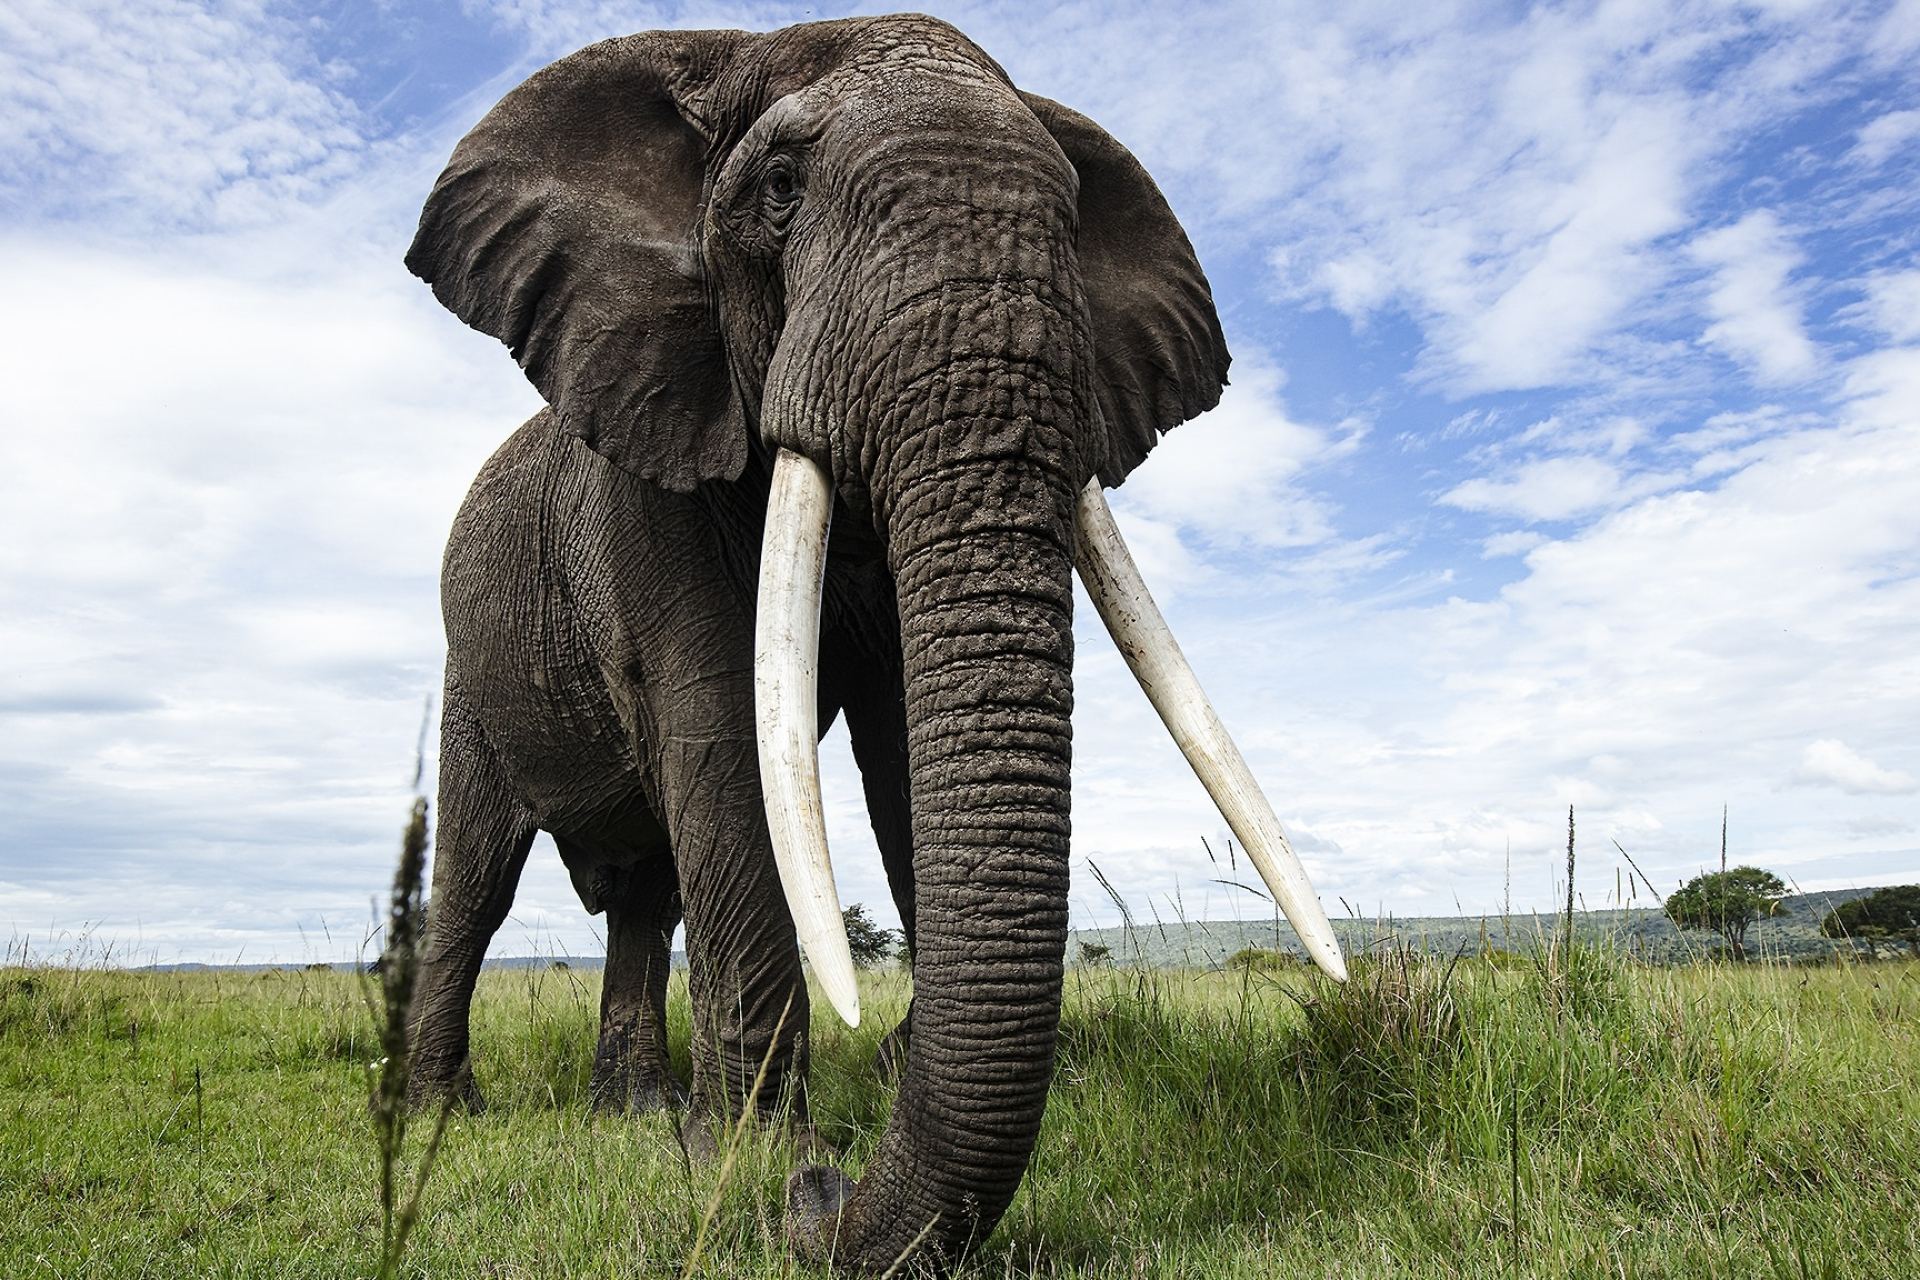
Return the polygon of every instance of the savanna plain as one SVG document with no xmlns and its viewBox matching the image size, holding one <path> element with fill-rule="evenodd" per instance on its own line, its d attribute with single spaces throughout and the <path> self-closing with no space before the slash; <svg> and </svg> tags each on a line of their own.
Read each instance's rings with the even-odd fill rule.
<svg viewBox="0 0 1920 1280">
<path fill-rule="evenodd" d="M 1448 962 L 1389 946 L 1356 961 L 1353 982 L 1339 988 L 1288 962 L 1212 971 L 1077 967 L 1070 972 L 1053 1093 L 1030 1173 L 1003 1224 L 962 1269 L 965 1276 L 1913 1276 L 1920 1254 L 1920 962 L 1647 966 L 1599 940 Z M 0 1276 L 372 1276 L 381 1262 L 380 1174 L 369 1114 L 369 1065 L 380 1053 L 363 978 L 330 970 L 147 972 L 69 965 L 0 969 Z M 592 1116 L 586 1086 L 598 1011 L 598 974 L 553 967 L 486 972 L 474 1013 L 476 1070 L 489 1109 L 449 1121 L 400 1274 L 440 1277 L 799 1275 L 782 1239 L 780 1189 L 795 1154 L 775 1132 L 745 1132 L 729 1165 L 687 1161 L 671 1116 Z M 890 1094 L 869 1069 L 879 1037 L 906 1008 L 911 979 L 889 971 L 864 975 L 862 1027 L 844 1029 L 820 1000 L 813 1028 L 813 1117 L 845 1167 L 856 1173 L 884 1126 Z M 688 1030 L 684 975 L 677 975 L 670 1007 L 683 1077 Z M 404 1162 L 414 1167 L 434 1126 L 416 1116 Z"/>
</svg>

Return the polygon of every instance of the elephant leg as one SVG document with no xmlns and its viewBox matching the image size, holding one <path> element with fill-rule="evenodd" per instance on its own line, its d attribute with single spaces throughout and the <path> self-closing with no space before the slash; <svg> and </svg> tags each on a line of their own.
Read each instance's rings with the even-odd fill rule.
<svg viewBox="0 0 1920 1280">
<path fill-rule="evenodd" d="M 463 696 L 449 678 L 443 713 L 438 812 L 426 943 L 411 1016 L 409 1098 L 417 1102 L 455 1093 L 475 1112 L 484 1105 L 472 1078 L 469 1060 L 470 1011 L 475 985 L 488 945 L 508 913 L 536 830 L 533 816 L 514 797 Z"/>
<path fill-rule="evenodd" d="M 751 1107 L 765 1120 L 777 1117 L 784 1105 L 794 1126 L 806 1126 L 807 1029 L 810 1009 L 794 928 L 772 855 L 762 802 L 748 672 L 741 671 L 739 691 L 725 705 L 742 723 L 665 734 L 660 751 L 661 777 L 686 919 L 693 1024 L 690 1140 L 704 1147 L 715 1126 Z"/>
<path fill-rule="evenodd" d="M 771 1119 L 788 1107 L 795 1123 L 804 1124 L 809 1004 L 796 935 L 773 857 L 760 780 L 754 706 L 754 572 L 733 558 L 759 541 L 758 523 L 740 526 L 743 513 L 753 520 L 761 503 L 720 485 L 686 497 L 645 485 L 633 485 L 620 528 L 631 528 L 631 554 L 608 552 L 607 560 L 632 569 L 616 600 L 605 606 L 624 619 L 619 637 L 602 637 L 601 669 L 626 683 L 619 695 L 651 811 L 664 827 L 678 876 L 685 922 L 692 1024 L 688 1122 L 683 1129 L 691 1145 L 704 1146 L 718 1127 L 748 1107 Z"/>
<path fill-rule="evenodd" d="M 897 657 L 862 655 L 829 657 L 822 648 L 822 687 L 832 680 L 846 717 L 851 746 L 861 776 L 871 824 L 910 956 L 915 942 L 915 890 L 909 786 L 907 727 L 902 680 Z M 882 1081 L 893 1082 L 906 1060 L 912 1006 L 880 1042 L 872 1066 Z"/>
<path fill-rule="evenodd" d="M 670 972 L 671 938 L 681 919 L 679 888 L 669 852 L 664 848 L 629 870 L 619 891 L 607 904 L 607 956 L 603 979 L 600 1029 L 590 1088 L 595 1111 L 631 1113 L 665 1109 L 684 1101 L 684 1094 L 672 1076 L 667 1041 L 666 1000 Z"/>
</svg>

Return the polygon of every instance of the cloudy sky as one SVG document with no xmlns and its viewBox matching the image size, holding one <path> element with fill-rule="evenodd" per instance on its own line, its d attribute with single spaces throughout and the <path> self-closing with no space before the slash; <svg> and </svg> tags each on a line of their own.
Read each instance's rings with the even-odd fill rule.
<svg viewBox="0 0 1920 1280">
<path fill-rule="evenodd" d="M 1113 499 L 1146 573 L 1334 911 L 1476 912 L 1552 901 L 1569 804 L 1579 811 L 1582 897 L 1597 907 L 1614 892 L 1617 839 L 1663 890 L 1716 859 L 1724 804 L 1733 853 L 1812 888 L 1920 879 L 1920 3 L 1821 4 L 973 3 L 929 3 L 997 56 L 1019 83 L 1097 118 L 1155 174 L 1200 250 L 1237 357 L 1221 408 L 1178 431 Z M 344 958 L 360 945 L 398 840 L 424 703 L 439 687 L 438 555 L 454 510 L 481 461 L 538 402 L 502 347 L 446 315 L 400 264 L 420 202 L 456 139 L 506 90 L 550 59 L 602 37 L 659 26 L 772 27 L 866 7 L 543 0 L 10 0 L 0 11 L 0 865 L 0 931 L 41 957 L 78 947 L 139 961 Z M 1140 914 L 1259 918 L 1266 904 L 1223 884 L 1224 830 L 1087 610 L 1080 625 L 1074 914 L 1082 925 L 1117 915 L 1084 867 L 1094 860 Z M 594 952 L 597 938 L 548 847 L 537 851 L 497 953 Z M 891 915 L 841 734 L 824 749 L 841 894 Z"/>
</svg>

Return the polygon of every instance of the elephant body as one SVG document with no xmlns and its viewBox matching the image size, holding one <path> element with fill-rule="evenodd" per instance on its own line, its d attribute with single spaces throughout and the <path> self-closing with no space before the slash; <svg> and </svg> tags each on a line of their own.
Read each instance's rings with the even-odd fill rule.
<svg viewBox="0 0 1920 1280">
<path fill-rule="evenodd" d="M 670 939 L 683 913 L 681 882 L 690 884 L 689 952 L 701 1014 L 693 1054 L 695 1107 L 722 1116 L 745 1099 L 783 1009 L 776 1004 L 801 985 L 791 923 L 769 859 L 740 856 L 764 841 L 752 713 L 752 618 L 768 475 L 758 457 L 738 482 L 677 494 L 615 468 L 542 411 L 511 437 L 485 466 L 460 511 L 446 554 L 442 591 L 449 650 L 444 699 L 440 819 L 431 934 L 414 1040 L 415 1078 L 426 1092 L 456 1087 L 478 1102 L 466 1067 L 470 994 L 489 940 L 503 921 L 535 830 L 551 833 L 587 911 L 608 914 L 608 955 L 601 1037 L 592 1088 L 597 1106 L 623 1108 L 661 1104 L 675 1091 L 666 1068 L 663 1009 Z M 848 519 L 830 548 L 823 604 L 821 724 L 844 710 L 891 880 L 910 885 L 905 729 L 892 587 L 877 543 Z M 804 1038 L 788 1037 L 775 1048 L 774 1079 L 804 1080 Z M 769 1113 L 782 1102 L 777 1089 L 760 1101 Z M 912 897 L 899 905 L 911 933 Z"/>
<path fill-rule="evenodd" d="M 893 1116 L 858 1184 L 811 1166 L 790 1184 L 790 1230 L 801 1251 L 877 1274 L 917 1247 L 948 1260 L 992 1231 L 1026 1170 L 1050 1082 L 1067 924 L 1075 537 L 1089 482 L 1120 483 L 1165 430 L 1217 403 L 1229 360 L 1206 280 L 1173 213 L 1139 163 L 1091 120 L 1015 88 L 995 62 L 944 22 L 904 15 L 819 23 L 772 33 L 658 32 L 601 43 L 557 62 L 508 95 L 462 142 L 428 200 L 407 263 L 462 320 L 504 341 L 549 404 L 491 459 L 462 510 L 447 552 L 443 590 L 449 644 L 430 934 L 412 1039 L 421 1090 L 467 1089 L 467 1016 L 475 976 L 538 829 L 551 831 L 587 908 L 606 911 L 609 954 L 593 1093 L 601 1105 L 630 1108 L 673 1100 L 662 1025 L 668 940 L 685 914 L 694 1026 L 691 1111 L 709 1123 L 740 1112 L 764 1056 L 777 1082 L 759 1101 L 804 1120 L 808 1000 L 755 753 L 756 581 L 784 524 L 766 514 L 779 468 L 797 464 L 832 496 L 817 657 L 819 724 L 845 714 L 883 861 L 913 951 L 915 988 Z"/>
</svg>

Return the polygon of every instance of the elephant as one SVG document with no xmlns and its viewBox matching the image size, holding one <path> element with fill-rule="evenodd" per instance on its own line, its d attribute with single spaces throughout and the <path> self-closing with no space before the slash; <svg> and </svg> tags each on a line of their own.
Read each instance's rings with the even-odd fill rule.
<svg viewBox="0 0 1920 1280">
<path fill-rule="evenodd" d="M 536 830 L 550 832 L 587 911 L 606 913 L 607 956 L 592 1098 L 613 1110 L 685 1105 L 694 1132 L 751 1109 L 805 1128 L 810 1007 L 801 947 L 825 996 L 851 1022 L 860 1015 L 821 818 L 815 751 L 822 727 L 844 715 L 877 842 L 912 957 L 913 1001 L 890 1041 L 900 1063 L 889 1125 L 857 1182 L 827 1164 L 801 1164 L 787 1183 L 788 1236 L 799 1253 L 856 1273 L 882 1272 L 916 1249 L 943 1266 L 993 1231 L 1028 1166 L 1051 1077 L 1067 932 L 1074 566 L 1149 694 L 1323 967 L 1342 973 L 1331 929 L 1276 821 L 1153 606 L 1101 496 L 1143 461 L 1163 432 L 1217 404 L 1230 360 L 1206 276 L 1168 203 L 1136 159 L 1092 120 L 1029 92 L 951 25 L 919 15 L 816 22 L 769 33 L 667 30 L 604 41 L 559 60 L 509 92 L 459 144 L 427 200 L 406 264 L 458 318 L 505 343 L 547 404 L 488 460 L 454 522 L 441 579 L 448 644 L 429 922 L 409 1043 L 416 1091 L 475 1095 L 468 1065 L 470 1000 L 488 941 L 504 920 Z M 669 940 L 685 919 L 694 1071 L 685 1096 L 669 1068 L 664 1020 Z"/>
</svg>

